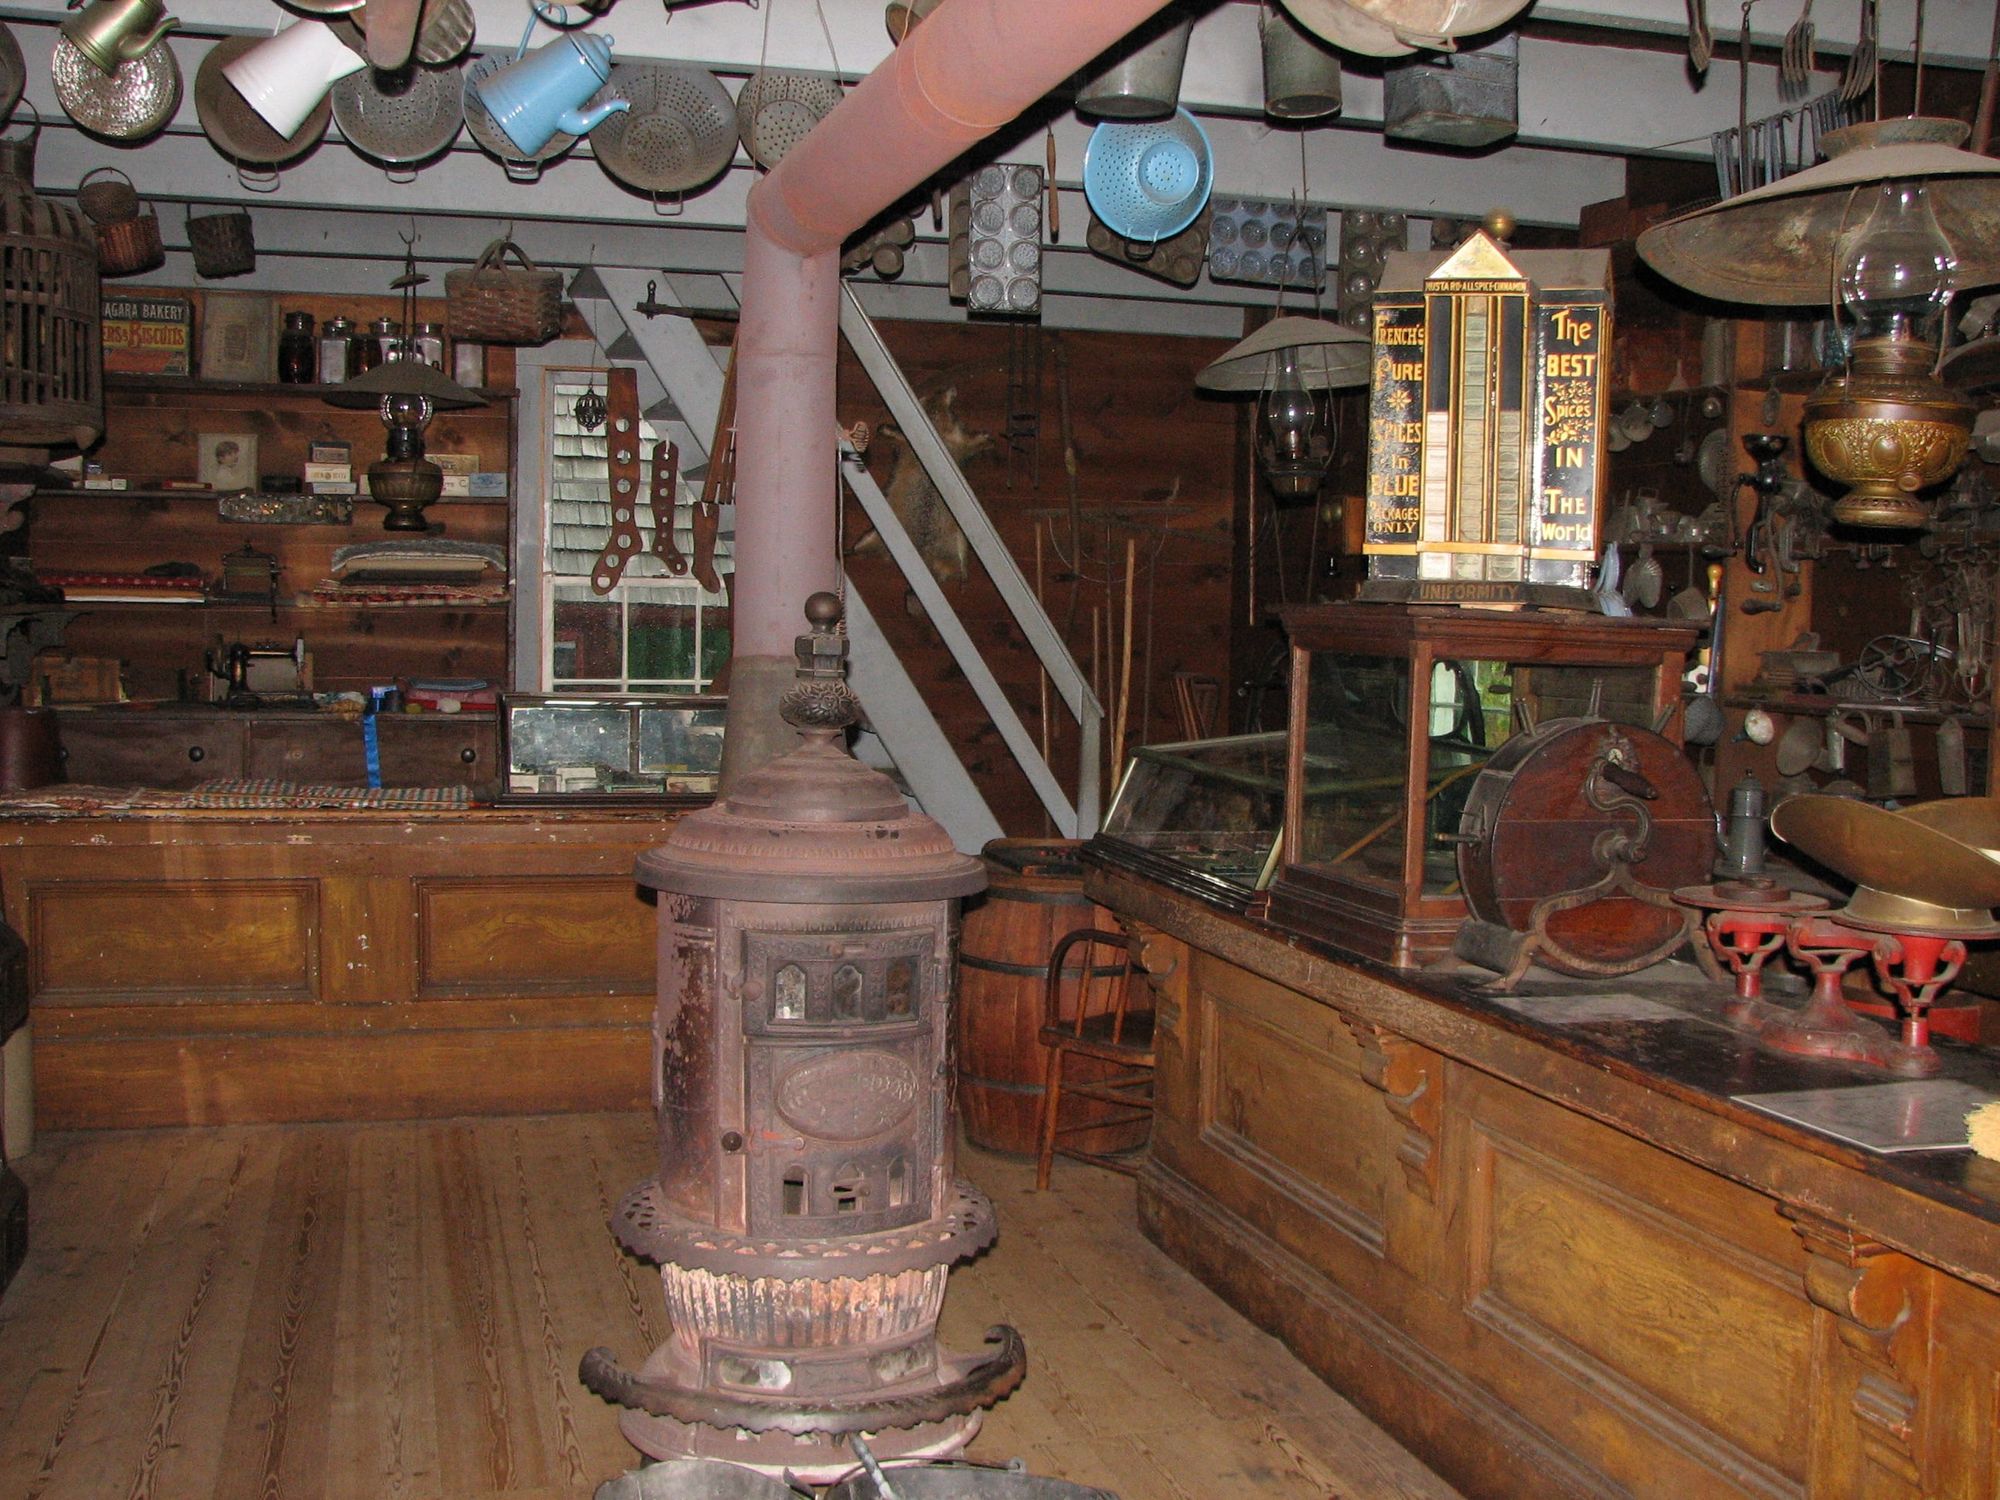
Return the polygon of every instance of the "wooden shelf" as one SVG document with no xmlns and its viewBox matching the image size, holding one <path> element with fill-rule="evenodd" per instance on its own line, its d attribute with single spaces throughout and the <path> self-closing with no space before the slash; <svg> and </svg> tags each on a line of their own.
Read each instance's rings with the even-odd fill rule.
<svg viewBox="0 0 2000 1500">
<path fill-rule="evenodd" d="M 149 502 L 174 501 L 202 502 L 211 505 L 224 498 L 261 492 L 233 490 L 196 490 L 149 488 L 104 489 L 77 487 L 38 488 L 28 497 L 33 500 L 129 500 Z M 440 507 L 487 506 L 507 507 L 511 502 L 511 496 L 455 496 L 432 502 L 426 511 Z M 308 522 L 218 521 L 218 525 L 289 526 L 319 528 L 349 526 L 354 522 Z M 385 503 L 365 494 L 345 497 L 358 507 Z M 290 498 L 285 496 L 271 496 L 266 498 Z"/>
<path fill-rule="evenodd" d="M 315 615 L 415 610 L 438 611 L 481 611 L 506 609 L 512 600 L 476 601 L 423 600 L 398 603 L 368 602 L 312 604 L 302 604 L 293 600 L 279 599 L 275 605 L 276 612 Z M 263 600 L 205 599 L 190 603 L 125 599 L 117 600 L 66 600 L 61 607 L 82 610 L 167 610 L 175 612 L 204 611 L 247 611 L 268 615 L 275 606 Z"/>
<path fill-rule="evenodd" d="M 1830 717 L 1841 712 L 1895 716 L 1912 723 L 1937 724 L 1950 719 L 1973 727 L 1990 727 L 1994 721 L 1994 713 L 1988 709 L 1967 708 L 1948 710 L 1882 701 L 1839 699 L 1821 696 L 1781 695 L 1764 696 L 1738 691 L 1723 698 L 1725 707 L 1747 711 L 1753 709 L 1799 717 Z"/>
<path fill-rule="evenodd" d="M 197 377 L 107 372 L 104 378 L 106 392 L 120 394 L 165 394 L 207 396 L 296 396 L 322 401 L 331 393 L 344 388 L 337 384 L 270 382 L 217 381 Z M 510 387 L 482 387 L 476 392 L 493 405 L 518 396 L 517 389 Z"/>
</svg>

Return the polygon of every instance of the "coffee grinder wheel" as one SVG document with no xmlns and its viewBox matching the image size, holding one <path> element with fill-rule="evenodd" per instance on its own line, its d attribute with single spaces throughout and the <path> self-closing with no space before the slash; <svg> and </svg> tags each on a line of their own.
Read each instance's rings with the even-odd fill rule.
<svg viewBox="0 0 2000 1500">
<path fill-rule="evenodd" d="M 1511 988 L 1533 963 L 1580 978 L 1630 974 L 1666 957 L 1688 941 L 1695 920 L 1671 893 L 1706 877 L 1716 849 L 1716 814 L 1700 779 L 1676 743 L 1648 729 L 1586 717 L 1554 719 L 1508 741 L 1477 775 L 1459 825 L 1458 872 L 1471 918 L 1456 948 L 1460 956 L 1504 970 L 1495 988 Z"/>
</svg>

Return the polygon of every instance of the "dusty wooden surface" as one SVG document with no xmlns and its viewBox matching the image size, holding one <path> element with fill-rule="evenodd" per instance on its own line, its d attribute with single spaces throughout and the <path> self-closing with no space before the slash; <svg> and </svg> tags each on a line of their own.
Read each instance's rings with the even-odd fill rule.
<svg viewBox="0 0 2000 1500">
<path fill-rule="evenodd" d="M 636 1460 L 608 1408 L 576 1382 L 579 1356 L 597 1342 L 634 1361 L 666 1332 L 657 1276 L 619 1251 L 605 1224 L 610 1206 L 650 1165 L 650 1119 L 639 1113 L 349 1126 L 263 1127 L 47 1136 L 20 1166 L 31 1188 L 32 1240 L 28 1264 L 0 1302 L 0 1495 L 29 1500 L 208 1497 L 582 1497 Z M 990 1415 L 971 1455 L 1108 1487 L 1127 1500 L 1194 1500 L 1241 1495 L 1446 1500 L 1454 1493 L 1139 1234 L 1130 1181 L 1065 1162 L 1050 1194 L 1033 1194 L 1030 1164 L 968 1151 L 960 1167 L 996 1198 L 1002 1230 L 998 1248 L 953 1276 L 943 1324 L 949 1342 L 970 1348 L 989 1322 L 1012 1321 L 1029 1341 L 1027 1384 Z"/>
</svg>

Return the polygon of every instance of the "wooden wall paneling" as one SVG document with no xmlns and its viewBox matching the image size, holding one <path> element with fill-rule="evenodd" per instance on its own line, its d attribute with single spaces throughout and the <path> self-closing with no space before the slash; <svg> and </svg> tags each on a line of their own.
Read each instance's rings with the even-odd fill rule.
<svg viewBox="0 0 2000 1500">
<path fill-rule="evenodd" d="M 1042 343 L 1038 432 L 1010 454 L 1005 440 L 1010 330 L 1004 326 L 883 323 L 884 335 L 914 387 L 926 397 L 953 388 L 956 416 L 967 428 L 999 438 L 994 451 L 970 459 L 965 472 L 1024 575 L 1033 581 L 1036 530 L 1043 527 L 1044 605 L 1087 673 L 1091 661 L 1090 610 L 1122 618 L 1124 541 L 1135 536 L 1141 566 L 1134 593 L 1135 645 L 1128 745 L 1177 738 L 1171 675 L 1181 669 L 1229 679 L 1237 405 L 1195 394 L 1193 374 L 1227 345 L 1221 340 L 1033 330 Z M 902 575 L 882 553 L 849 557 L 849 571 L 1010 836 L 1033 836 L 1046 831 L 1039 801 L 931 628 L 907 610 Z M 1039 738 L 1039 667 L 976 561 L 970 579 L 946 588 L 1031 735 Z M 1066 351 L 1081 504 L 1086 516 L 1081 574 L 1067 568 L 1067 499 L 1057 395 L 1056 340 Z M 888 418 L 865 375 L 843 345 L 839 375 L 841 421 L 874 428 Z M 1051 713 L 1052 764 L 1065 787 L 1075 786 L 1074 726 L 1056 701 Z M 887 489 L 899 442 L 878 435 L 867 454 L 871 472 Z M 858 507 L 847 501 L 843 519 L 850 548 L 867 526 Z M 1115 678 L 1117 651 L 1100 647 L 1100 683 Z M 1151 582 L 1151 649 L 1147 650 L 1148 578 Z M 1106 511 L 1116 511 L 1109 540 L 1103 528 Z M 1107 766 L 1106 798 L 1116 783 Z"/>
<path fill-rule="evenodd" d="M 319 879 L 324 919 L 320 948 L 321 1000 L 328 1004 L 384 1004 L 406 999 L 415 924 L 408 897 L 408 881 L 393 875 L 328 874 Z"/>
<path fill-rule="evenodd" d="M 80 819 L 0 825 L 0 894 L 31 945 L 39 1116 L 47 1128 L 427 1116 L 640 1106 L 646 1097 L 654 915 L 629 875 L 636 854 L 659 839 L 671 820 L 610 810 L 600 814 L 320 815 Z"/>
<path fill-rule="evenodd" d="M 1388 1125 L 1378 1095 L 1363 1079 L 1362 1050 L 1347 1027 L 1330 1011 L 1302 1004 L 1278 986 L 1211 961 L 1197 961 L 1195 981 L 1204 996 L 1197 1066 L 1202 1083 L 1197 1116 L 1203 1153 L 1221 1169 L 1197 1168 L 1195 1176 L 1233 1206 L 1252 1214 L 1255 1195 L 1245 1190 L 1245 1177 L 1263 1186 L 1277 1183 L 1311 1219 L 1313 1228 L 1302 1236 L 1293 1233 L 1301 1221 L 1279 1215 L 1269 1229 L 1287 1247 L 1315 1261 L 1331 1251 L 1320 1231 L 1333 1228 L 1373 1258 L 1383 1254 L 1390 1151 L 1383 1148 Z"/>
<path fill-rule="evenodd" d="M 1766 1261 L 1746 1245 L 1743 1230 L 1786 1229 L 1769 1200 L 1690 1169 L 1648 1168 L 1645 1148 L 1484 1078 L 1460 1097 L 1475 1139 L 1467 1171 L 1467 1318 L 1493 1335 L 1474 1356 L 1492 1378 L 1507 1380 L 1515 1405 L 1622 1483 L 1659 1485 L 1675 1474 L 1685 1493 L 1783 1496 L 1805 1494 L 1814 1363 L 1811 1310 L 1804 1300 L 1796 1247 L 1779 1243 L 1794 1265 Z M 1644 1432 L 1653 1440 L 1636 1452 L 1604 1436 L 1612 1413 L 1621 1432 Z M 1556 1372 L 1560 1381 L 1528 1378 L 1535 1369 Z"/>
<path fill-rule="evenodd" d="M 317 995 L 320 892 L 316 881 L 108 880 L 90 883 L 28 884 L 30 986 L 38 1001 L 70 1003 L 115 1002 L 132 996 L 154 1001 L 227 996 L 309 998 Z"/>
<path fill-rule="evenodd" d="M 1185 1021 L 1162 1039 L 1160 1111 L 1139 1197 L 1146 1232 L 1473 1496 L 1986 1496 L 2000 1496 L 2000 1385 L 1992 1357 L 2000 1303 L 1989 1281 L 1991 1224 L 1939 1202 L 1913 1212 L 1901 1188 L 1803 1137 L 1750 1131 L 1670 1088 L 1632 1079 L 1605 1090 L 1602 1064 L 1329 958 L 1168 892 L 1136 899 L 1131 877 L 1092 874 L 1089 893 L 1121 916 L 1195 946 Z M 1216 1122 L 1240 1095 L 1255 1140 L 1263 1089 L 1314 1116 L 1358 1179 L 1382 1184 L 1382 1255 L 1358 1252 L 1348 1210 L 1326 1191 L 1322 1160 L 1303 1153 L 1240 1150 Z M 1377 1092 L 1383 1130 L 1372 1133 L 1345 1118 L 1346 1067 Z M 1291 1039 L 1305 1076 L 1277 1067 L 1256 1047 L 1267 1030 Z M 1353 1035 L 1352 1051 L 1315 1043 L 1329 1026 Z"/>
<path fill-rule="evenodd" d="M 412 882 L 417 914 L 415 994 L 425 999 L 486 995 L 553 995 L 600 989 L 606 993 L 651 995 L 654 987 L 654 939 L 651 909 L 629 877 L 623 880 L 574 876 L 557 884 L 536 877 L 420 878 Z M 547 960 L 551 951 L 565 952 L 568 962 L 554 971 Z"/>
</svg>

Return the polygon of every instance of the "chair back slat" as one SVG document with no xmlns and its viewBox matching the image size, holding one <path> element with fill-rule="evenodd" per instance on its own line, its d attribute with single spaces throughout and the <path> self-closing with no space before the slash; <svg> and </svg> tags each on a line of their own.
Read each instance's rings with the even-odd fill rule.
<svg viewBox="0 0 2000 1500">
<path fill-rule="evenodd" d="M 1047 968 L 1044 1021 L 1048 1027 L 1064 1027 L 1080 1038 L 1087 1021 L 1099 1016 L 1111 1016 L 1111 1038 L 1114 1044 L 1121 1041 L 1128 1006 L 1129 982 L 1133 966 L 1128 940 L 1123 934 L 1078 928 L 1062 936 L 1052 951 Z M 1100 963 L 1100 951 L 1108 949 L 1118 954 L 1116 965 Z M 1065 989 L 1072 986 L 1075 1002 L 1072 1014 L 1065 1014 Z M 1069 957 L 1081 945 L 1082 961 L 1072 964 Z"/>
</svg>

